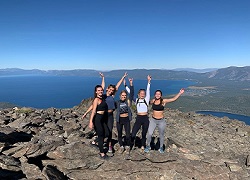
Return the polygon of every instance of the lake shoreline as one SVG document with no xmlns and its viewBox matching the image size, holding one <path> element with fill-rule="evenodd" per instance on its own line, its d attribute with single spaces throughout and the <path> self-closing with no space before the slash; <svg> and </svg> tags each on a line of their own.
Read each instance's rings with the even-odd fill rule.
<svg viewBox="0 0 250 180">
<path fill-rule="evenodd" d="M 248 125 L 250 125 L 250 116 L 248 116 L 240 114 L 236 114 L 231 112 L 232 113 L 228 112 L 214 111 L 210 110 L 202 110 L 198 111 L 195 111 L 195 113 L 200 114 L 206 115 L 210 115 L 215 116 L 220 118 L 227 117 L 230 119 L 234 120 L 234 119 L 245 122 Z"/>
</svg>

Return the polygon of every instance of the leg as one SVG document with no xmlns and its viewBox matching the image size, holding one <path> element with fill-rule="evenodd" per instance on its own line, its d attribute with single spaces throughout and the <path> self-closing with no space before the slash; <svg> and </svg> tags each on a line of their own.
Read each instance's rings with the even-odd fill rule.
<svg viewBox="0 0 250 180">
<path fill-rule="evenodd" d="M 156 121 L 155 123 L 156 120 L 152 118 L 151 118 L 149 122 L 149 124 L 147 136 L 146 145 L 149 146 L 150 146 L 151 141 L 152 137 L 152 135 L 156 127 Z"/>
<path fill-rule="evenodd" d="M 104 125 L 102 118 L 104 117 L 102 115 L 96 114 L 94 121 L 94 126 L 95 126 L 98 137 L 98 145 L 100 152 L 100 153 L 104 153 L 103 147 L 104 133 L 104 129 L 103 125 Z"/>
<path fill-rule="evenodd" d="M 120 146 L 123 146 L 122 137 L 122 133 L 123 125 L 119 122 L 116 123 L 118 135 L 118 142 Z"/>
<path fill-rule="evenodd" d="M 149 121 L 148 116 L 146 116 L 143 118 L 142 131 L 142 147 L 145 147 L 146 143 L 146 136 L 148 129 L 149 125 Z"/>
<path fill-rule="evenodd" d="M 135 139 L 136 135 L 139 130 L 141 126 L 141 122 L 139 121 L 141 121 L 139 117 L 137 115 L 136 120 L 133 127 L 132 132 L 131 143 L 133 146 Z"/>
<path fill-rule="evenodd" d="M 108 115 L 106 112 L 104 115 L 104 133 L 105 131 L 104 136 L 105 134 L 104 138 L 108 138 L 110 133 L 108 126 Z"/>
<path fill-rule="evenodd" d="M 128 118 L 127 118 L 125 122 L 124 123 L 124 127 L 126 135 L 126 146 L 130 146 L 131 145 L 130 138 L 130 128 L 131 130 L 130 126 L 130 122 Z"/>
<path fill-rule="evenodd" d="M 159 120 L 158 126 L 160 139 L 160 147 L 163 147 L 164 141 L 164 136 L 166 125 L 166 120 L 164 119 L 160 120 Z"/>
<path fill-rule="evenodd" d="M 108 113 L 108 123 L 107 124 L 109 132 L 108 141 L 110 146 L 111 146 L 112 134 L 113 126 L 114 122 L 113 111 L 112 113 Z"/>
</svg>

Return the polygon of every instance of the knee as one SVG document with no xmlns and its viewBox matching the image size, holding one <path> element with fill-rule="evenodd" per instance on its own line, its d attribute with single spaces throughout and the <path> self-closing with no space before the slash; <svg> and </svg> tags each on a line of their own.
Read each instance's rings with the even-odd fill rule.
<svg viewBox="0 0 250 180">
<path fill-rule="evenodd" d="M 152 132 L 148 132 L 147 136 L 150 137 L 151 137 L 153 133 Z"/>
</svg>

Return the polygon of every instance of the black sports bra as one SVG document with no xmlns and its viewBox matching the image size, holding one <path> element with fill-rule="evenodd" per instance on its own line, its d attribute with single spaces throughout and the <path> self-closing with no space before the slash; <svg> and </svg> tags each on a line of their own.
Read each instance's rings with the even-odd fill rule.
<svg viewBox="0 0 250 180">
<path fill-rule="evenodd" d="M 97 111 L 107 111 L 108 110 L 108 106 L 105 100 L 104 99 L 100 99 L 101 101 L 101 103 L 97 105 L 96 110 Z"/>
<path fill-rule="evenodd" d="M 157 106 L 154 102 L 152 105 L 152 109 L 156 111 L 163 111 L 164 110 L 164 106 L 161 104 L 157 104 Z"/>
</svg>

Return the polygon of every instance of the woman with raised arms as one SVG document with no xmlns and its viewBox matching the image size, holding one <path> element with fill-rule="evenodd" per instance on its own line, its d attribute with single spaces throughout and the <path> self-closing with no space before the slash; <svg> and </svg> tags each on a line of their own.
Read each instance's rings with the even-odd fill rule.
<svg viewBox="0 0 250 180">
<path fill-rule="evenodd" d="M 108 152 L 111 153 L 113 152 L 112 144 L 111 139 L 112 141 L 112 133 L 114 121 L 113 111 L 114 112 L 115 108 L 116 110 L 114 96 L 116 92 L 120 86 L 124 79 L 127 75 L 127 73 L 125 73 L 115 86 L 111 84 L 107 87 L 106 92 L 106 94 L 103 94 L 103 98 L 106 102 L 108 107 L 107 118 L 105 118 L 105 122 L 104 122 L 106 126 L 105 129 L 105 130 L 109 132 L 105 132 L 105 135 L 109 137 L 108 138 L 107 142 L 109 146 Z M 101 86 L 104 90 L 105 86 L 105 80 L 104 75 L 103 73 L 99 73 L 102 78 L 102 82 Z M 92 110 L 93 106 L 90 106 L 87 111 L 83 116 L 83 118 Z"/>
<path fill-rule="evenodd" d="M 130 144 L 131 146 L 130 137 L 130 122 L 132 119 L 132 112 L 130 108 L 133 98 L 134 94 L 133 79 L 129 78 L 130 86 L 129 100 L 127 97 L 127 92 L 124 90 L 122 90 L 120 94 L 120 98 L 117 102 L 116 121 L 117 130 L 118 134 L 118 142 L 120 146 L 119 152 L 122 153 L 123 153 L 125 149 L 126 154 L 129 154 L 130 150 Z M 126 140 L 123 144 L 122 138 L 122 134 L 123 128 L 124 127 L 126 136 Z M 125 81 L 124 79 L 124 83 L 125 85 Z M 124 149 L 124 145 L 125 143 L 125 147 Z"/>
<path fill-rule="evenodd" d="M 136 135 L 141 127 L 142 129 L 142 135 L 141 144 L 141 148 L 143 151 L 146 144 L 146 136 L 148 129 L 149 123 L 148 112 L 148 108 L 150 97 L 150 88 L 151 76 L 148 75 L 147 78 L 148 82 L 147 85 L 147 89 L 140 89 L 138 93 L 138 98 L 133 98 L 134 101 L 136 106 L 137 113 L 136 120 L 133 127 L 132 131 L 131 140 L 132 138 L 132 143 L 134 143 Z M 127 87 L 126 86 L 127 91 L 131 93 L 130 91 L 132 91 Z"/>
<path fill-rule="evenodd" d="M 162 92 L 161 90 L 157 90 L 155 91 L 154 100 L 153 98 L 150 102 L 151 105 L 152 103 L 152 110 L 153 110 L 152 114 L 152 118 L 150 118 L 149 126 L 147 136 L 147 145 L 144 151 L 147 153 L 150 152 L 151 148 L 150 146 L 152 135 L 156 127 L 158 127 L 160 140 L 160 146 L 159 151 L 160 153 L 164 153 L 163 147 L 164 141 L 164 136 L 166 125 L 166 121 L 164 118 L 164 106 L 168 103 L 170 103 L 177 100 L 184 92 L 184 89 L 181 89 L 178 94 L 173 97 L 174 98 L 167 99 L 163 99 L 162 96 Z"/>
</svg>

